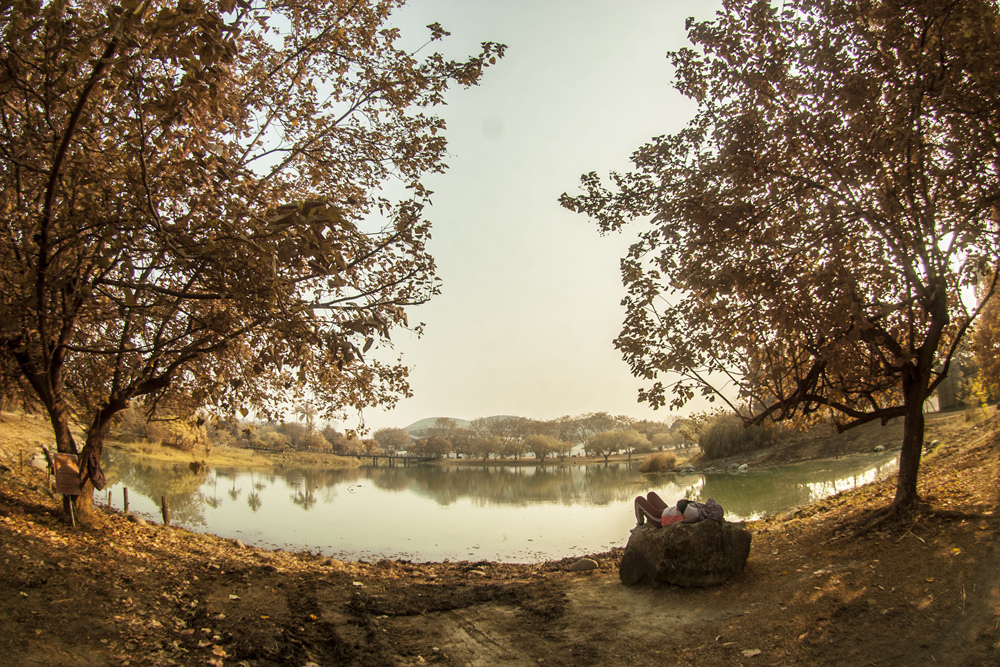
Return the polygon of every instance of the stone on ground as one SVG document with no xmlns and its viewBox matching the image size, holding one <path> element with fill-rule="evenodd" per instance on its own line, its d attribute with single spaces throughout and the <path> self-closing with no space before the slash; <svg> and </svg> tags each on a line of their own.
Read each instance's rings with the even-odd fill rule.
<svg viewBox="0 0 1000 667">
<path fill-rule="evenodd" d="M 694 523 L 677 523 L 664 527 L 648 523 L 635 529 L 628 541 L 620 566 L 620 579 L 625 585 L 648 584 L 652 585 L 667 584 L 688 587 L 705 587 L 719 585 L 743 570 L 750 551 L 751 535 L 743 523 L 730 523 L 708 519 Z"/>
</svg>

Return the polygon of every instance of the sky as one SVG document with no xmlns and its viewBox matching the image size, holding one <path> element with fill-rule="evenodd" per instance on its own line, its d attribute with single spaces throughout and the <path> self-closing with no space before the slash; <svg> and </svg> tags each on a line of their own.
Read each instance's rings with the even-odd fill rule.
<svg viewBox="0 0 1000 667">
<path fill-rule="evenodd" d="M 430 416 L 470 419 L 495 415 L 513 415 L 545 420 L 600 411 L 662 421 L 678 414 L 653 410 L 636 401 L 640 385 L 612 344 L 624 317 L 619 262 L 638 229 L 601 237 L 593 220 L 560 207 L 560 193 L 578 194 L 580 174 L 629 169 L 629 154 L 653 137 L 680 130 L 694 113 L 694 105 L 674 90 L 668 52 L 687 45 L 685 18 L 710 19 L 720 4 L 713 1 L 639 0 L 412 0 L 392 19 L 418 45 L 425 40 L 427 23 L 439 22 L 452 35 L 432 46 L 451 57 L 475 54 L 483 40 L 507 44 L 507 55 L 488 70 L 477 88 L 450 90 L 447 107 L 439 108 L 448 125 L 449 169 L 424 181 L 434 193 L 427 217 L 433 222 L 432 252 L 442 281 L 442 294 L 408 312 L 410 321 L 426 325 L 422 338 L 403 331 L 393 333 L 394 350 L 410 368 L 411 398 L 401 400 L 394 409 L 365 409 L 364 422 L 369 429 L 403 427 Z"/>
</svg>

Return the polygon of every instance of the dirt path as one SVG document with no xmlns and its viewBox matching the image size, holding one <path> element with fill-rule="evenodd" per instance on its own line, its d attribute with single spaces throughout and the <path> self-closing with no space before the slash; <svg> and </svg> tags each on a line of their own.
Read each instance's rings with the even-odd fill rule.
<svg viewBox="0 0 1000 667">
<path fill-rule="evenodd" d="M 942 444 L 925 462 L 920 491 L 930 506 L 920 514 L 859 537 L 856 528 L 873 509 L 886 506 L 892 494 L 892 484 L 877 484 L 836 496 L 786 517 L 751 523 L 754 539 L 747 569 L 728 583 L 712 589 L 628 588 L 618 583 L 619 550 L 593 556 L 599 568 L 586 573 L 567 570 L 576 559 L 528 565 L 485 562 L 412 563 L 404 561 L 344 562 L 313 555 L 247 548 L 213 536 L 133 522 L 115 513 L 103 515 L 100 526 L 73 530 L 60 521 L 56 500 L 47 495 L 42 471 L 18 468 L 16 449 L 0 443 L 0 523 L 0 656 L 9 665 L 412 665 L 430 663 L 461 665 L 834 665 L 1000 665 L 1000 518 L 997 513 L 1000 448 L 994 425 L 967 426 L 958 416 L 935 423 Z"/>
</svg>

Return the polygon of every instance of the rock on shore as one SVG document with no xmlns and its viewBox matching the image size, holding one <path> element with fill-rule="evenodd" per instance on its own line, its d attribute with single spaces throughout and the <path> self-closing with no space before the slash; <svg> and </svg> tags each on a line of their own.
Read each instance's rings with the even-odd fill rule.
<svg viewBox="0 0 1000 667">
<path fill-rule="evenodd" d="M 687 587 L 706 587 L 721 584 L 743 569 L 750 552 L 751 534 L 742 523 L 721 522 L 709 519 L 693 523 L 676 523 L 666 527 L 646 524 L 634 530 L 627 544 L 619 569 L 620 580 L 626 585 L 647 584 L 668 584 Z"/>
</svg>

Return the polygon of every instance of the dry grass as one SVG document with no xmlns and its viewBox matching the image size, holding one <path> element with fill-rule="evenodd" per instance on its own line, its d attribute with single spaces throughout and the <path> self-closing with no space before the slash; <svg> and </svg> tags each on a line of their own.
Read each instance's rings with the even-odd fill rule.
<svg viewBox="0 0 1000 667">
<path fill-rule="evenodd" d="M 677 458 L 675 454 L 664 452 L 658 452 L 652 454 L 643 461 L 639 467 L 639 472 L 647 473 L 648 472 L 667 472 L 676 469 L 677 465 Z"/>
<path fill-rule="evenodd" d="M 108 440 L 105 446 L 147 458 L 165 461 L 183 462 L 200 461 L 216 466 L 239 467 L 271 467 L 279 465 L 292 465 L 334 467 L 348 467 L 358 465 L 358 459 L 314 452 L 291 452 L 279 454 L 264 453 L 238 448 L 215 446 L 207 457 L 203 447 L 198 447 L 191 453 L 150 441 L 130 441 Z M 1 412 L 0 417 L 0 462 L 13 468 L 27 462 L 44 446 L 54 451 L 54 439 L 49 421 L 40 414 Z M 74 426 L 71 431 L 79 444 L 83 442 L 83 431 Z"/>
</svg>

